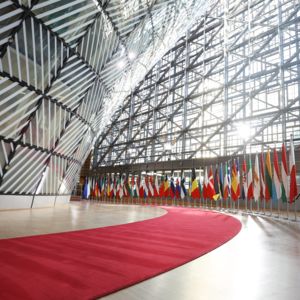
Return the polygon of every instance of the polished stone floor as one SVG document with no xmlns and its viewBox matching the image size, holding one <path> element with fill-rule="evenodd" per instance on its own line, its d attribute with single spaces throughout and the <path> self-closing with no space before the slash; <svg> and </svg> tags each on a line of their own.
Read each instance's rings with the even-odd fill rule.
<svg viewBox="0 0 300 300">
<path fill-rule="evenodd" d="M 135 205 L 127 206 L 104 204 L 100 204 L 96 202 L 83 201 L 81 202 L 72 202 L 68 205 L 64 205 L 53 208 L 47 208 L 15 210 L 10 210 L 0 211 L 0 238 L 6 238 L 60 232 L 109 226 L 145 220 L 163 215 L 167 212 L 159 207 L 139 206 Z"/>
<path fill-rule="evenodd" d="M 234 214 L 242 222 L 243 227 L 240 233 L 229 242 L 209 253 L 193 261 L 173 270 L 118 292 L 102 298 L 108 300 L 198 300 L 202 299 L 209 300 L 241 300 L 263 300 L 300 299 L 300 223 L 256 216 Z M 0 238 L 38 234 L 59 231 L 65 231 L 113 225 L 136 221 L 155 217 L 166 213 L 162 208 L 131 205 L 113 205 L 85 202 L 80 203 L 72 203 L 66 206 L 48 209 L 22 210 L 0 212 Z"/>
</svg>

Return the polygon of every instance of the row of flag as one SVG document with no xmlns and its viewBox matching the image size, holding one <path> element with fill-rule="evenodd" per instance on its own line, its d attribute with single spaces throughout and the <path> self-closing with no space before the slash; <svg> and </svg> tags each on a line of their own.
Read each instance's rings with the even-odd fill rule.
<svg viewBox="0 0 300 300">
<path fill-rule="evenodd" d="M 197 180 L 195 169 L 192 169 L 191 178 L 187 184 L 184 177 L 174 179 L 173 175 L 170 178 L 166 175 L 160 177 L 147 175 L 137 177 L 133 176 L 126 178 L 126 176 L 112 176 L 96 178 L 86 178 L 83 190 L 83 198 L 93 198 L 104 197 L 114 198 L 133 197 L 148 198 L 150 197 L 184 199 L 187 195 L 194 199 L 226 200 L 229 199 L 236 201 L 241 198 L 248 200 L 281 200 L 285 202 L 293 203 L 298 195 L 296 179 L 296 167 L 293 141 L 291 140 L 289 155 L 289 166 L 287 162 L 286 146 L 282 143 L 281 156 L 281 164 L 279 161 L 276 149 L 273 150 L 273 165 L 271 162 L 271 152 L 268 150 L 266 154 L 255 155 L 254 164 L 252 168 L 252 155 L 245 156 L 240 167 L 238 159 L 234 159 L 230 162 L 224 164 L 220 164 L 215 167 L 205 168 L 203 178 Z"/>
</svg>

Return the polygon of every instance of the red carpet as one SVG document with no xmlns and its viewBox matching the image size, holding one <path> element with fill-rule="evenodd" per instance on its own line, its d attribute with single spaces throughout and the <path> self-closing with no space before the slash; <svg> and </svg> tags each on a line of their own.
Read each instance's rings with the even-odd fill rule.
<svg viewBox="0 0 300 300">
<path fill-rule="evenodd" d="M 93 299 L 113 292 L 159 274 L 188 262 L 218 247 L 233 237 L 240 231 L 241 225 L 239 221 L 229 216 L 217 213 L 187 208 L 167 207 L 167 214 L 157 218 L 129 224 L 64 233 L 0 240 L 0 299 L 65 299 Z"/>
</svg>

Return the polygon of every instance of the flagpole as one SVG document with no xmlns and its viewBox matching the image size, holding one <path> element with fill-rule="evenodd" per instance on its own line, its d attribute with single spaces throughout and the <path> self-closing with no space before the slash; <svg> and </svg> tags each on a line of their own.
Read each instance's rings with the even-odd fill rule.
<svg viewBox="0 0 300 300">
<path fill-rule="evenodd" d="M 294 210 L 295 218 L 295 222 L 297 222 L 297 218 L 296 205 L 296 198 L 294 201 Z"/>
<path fill-rule="evenodd" d="M 280 217 L 280 204 L 281 196 L 280 199 L 276 200 L 278 201 L 278 206 L 277 204 L 278 210 L 278 220 Z"/>
</svg>

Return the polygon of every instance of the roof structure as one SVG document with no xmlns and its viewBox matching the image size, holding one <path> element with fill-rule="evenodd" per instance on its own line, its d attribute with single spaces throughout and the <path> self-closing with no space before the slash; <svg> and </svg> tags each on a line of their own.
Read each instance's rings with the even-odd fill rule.
<svg viewBox="0 0 300 300">
<path fill-rule="evenodd" d="M 0 3 L 0 169 L 0 192 L 6 194 L 70 194 L 76 183 L 79 171 L 94 143 L 107 125 L 111 122 L 111 117 L 124 100 L 155 64 L 195 22 L 205 11 L 211 5 L 211 1 L 179 0 L 7 0 Z"/>
</svg>

